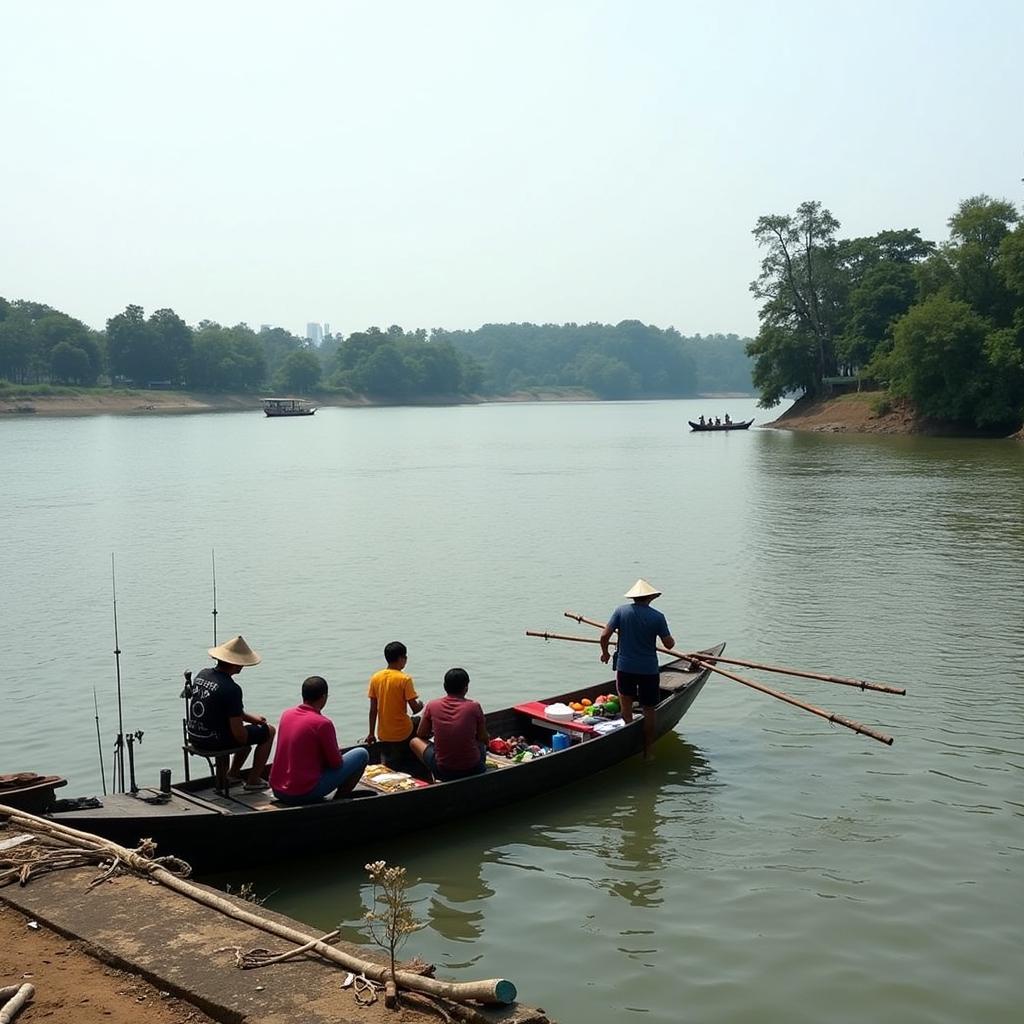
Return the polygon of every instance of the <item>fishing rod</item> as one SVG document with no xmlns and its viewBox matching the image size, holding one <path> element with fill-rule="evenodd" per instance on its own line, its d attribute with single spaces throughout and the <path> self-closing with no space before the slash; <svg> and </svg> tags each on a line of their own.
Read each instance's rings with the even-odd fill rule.
<svg viewBox="0 0 1024 1024">
<path fill-rule="evenodd" d="M 102 745 L 96 688 L 94 684 L 93 688 L 94 702 L 94 712 L 101 776 L 102 786 L 104 795 L 107 795 L 107 788 L 105 780 L 105 769 Z"/>
<path fill-rule="evenodd" d="M 217 596 L 215 550 L 211 548 L 213 590 L 213 607 L 212 611 L 213 623 L 213 646 L 217 647 Z"/>
<path fill-rule="evenodd" d="M 114 635 L 115 645 L 114 653 L 115 657 L 116 671 L 118 722 L 119 731 L 115 741 L 115 789 L 123 793 L 125 789 L 124 736 L 122 694 L 120 663 L 121 651 L 119 647 L 116 603 L 116 581 L 114 565 L 114 556 L 112 552 L 111 561 Z"/>
</svg>

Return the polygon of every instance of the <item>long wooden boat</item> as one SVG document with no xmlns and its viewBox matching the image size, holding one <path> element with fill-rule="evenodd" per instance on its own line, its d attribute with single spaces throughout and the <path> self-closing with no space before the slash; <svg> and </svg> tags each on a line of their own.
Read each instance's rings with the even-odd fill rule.
<svg viewBox="0 0 1024 1024">
<path fill-rule="evenodd" d="M 746 430 L 753 424 L 754 420 L 752 417 L 750 420 L 717 424 L 706 423 L 702 424 L 698 422 L 688 421 L 692 431 L 701 432 L 727 431 L 736 430 Z"/>
<path fill-rule="evenodd" d="M 90 809 L 51 810 L 46 817 L 131 847 L 147 836 L 158 843 L 157 855 L 181 856 L 198 871 L 213 871 L 349 847 L 364 839 L 379 839 L 510 804 L 595 775 L 642 751 L 642 717 L 638 714 L 631 723 L 604 734 L 582 723 L 548 719 L 544 707 L 614 692 L 614 683 L 609 681 L 486 714 L 487 729 L 492 737 L 520 736 L 532 743 L 551 745 L 555 732 L 570 736 L 569 746 L 521 763 L 490 755 L 486 774 L 444 783 L 409 782 L 405 788 L 387 792 L 365 776 L 350 797 L 297 808 L 276 804 L 270 791 L 251 793 L 233 788 L 226 797 L 216 792 L 212 776 L 171 785 L 166 792 L 145 788 L 136 793 L 103 796 L 102 806 Z M 657 707 L 656 734 L 659 738 L 672 730 L 692 704 L 708 679 L 708 671 L 695 668 L 687 659 L 677 659 L 661 667 L 660 701 Z M 722 653 L 724 643 L 704 651 L 711 656 Z"/>
</svg>

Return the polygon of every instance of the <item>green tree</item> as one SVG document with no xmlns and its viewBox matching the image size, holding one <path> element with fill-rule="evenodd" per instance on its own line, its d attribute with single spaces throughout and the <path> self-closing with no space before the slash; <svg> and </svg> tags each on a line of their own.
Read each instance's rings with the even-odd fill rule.
<svg viewBox="0 0 1024 1024">
<path fill-rule="evenodd" d="M 202 321 L 195 332 L 188 370 L 188 386 L 201 390 L 222 391 L 244 391 L 258 389 L 266 378 L 266 365 L 262 347 L 253 332 L 243 323 L 230 328 L 208 321 Z"/>
<path fill-rule="evenodd" d="M 15 383 L 23 384 L 28 382 L 31 369 L 34 346 L 34 335 L 32 321 L 25 312 L 12 306 L 4 319 L 0 321 L 0 376 Z"/>
<path fill-rule="evenodd" d="M 184 378 L 192 348 L 192 331 L 185 321 L 170 308 L 153 311 L 147 322 L 147 332 L 153 360 L 151 368 L 154 375 L 151 379 L 179 381 Z"/>
<path fill-rule="evenodd" d="M 804 202 L 793 215 L 769 215 L 760 217 L 752 233 L 764 253 L 758 278 L 750 285 L 753 294 L 764 302 L 758 314 L 762 325 L 758 337 L 746 349 L 755 360 L 753 380 L 761 392 L 761 406 L 775 406 L 785 393 L 796 389 L 815 396 L 821 392 L 823 378 L 837 373 L 835 340 L 841 329 L 847 276 L 841 271 L 835 238 L 840 223 L 818 202 Z"/>
<path fill-rule="evenodd" d="M 1020 218 L 1013 204 L 983 194 L 963 201 L 948 222 L 951 232 L 950 243 L 944 248 L 944 254 L 953 271 L 955 279 L 954 295 L 970 304 L 976 312 L 991 319 L 995 326 L 1008 326 L 1012 321 L 1016 303 L 999 266 L 1000 247 Z"/>
<path fill-rule="evenodd" d="M 308 349 L 293 352 L 286 357 L 281 366 L 278 376 L 283 389 L 304 394 L 313 390 L 320 382 L 322 371 L 320 360 L 314 352 Z"/>
<path fill-rule="evenodd" d="M 893 351 L 887 359 L 891 392 L 896 396 L 909 398 L 922 414 L 942 420 L 976 424 L 978 410 L 985 399 L 986 387 L 990 382 L 984 345 L 988 329 L 986 322 L 965 302 L 941 294 L 932 296 L 914 307 L 895 325 Z"/>
<path fill-rule="evenodd" d="M 872 266 L 850 293 L 847 322 L 842 335 L 837 343 L 837 354 L 842 363 L 852 370 L 866 366 L 882 344 L 891 341 L 891 329 L 896 320 L 910 308 L 916 296 L 917 284 L 912 265 L 904 262 L 884 261 Z"/>
<path fill-rule="evenodd" d="M 306 342 L 302 339 L 281 328 L 269 328 L 260 331 L 257 337 L 263 348 L 268 377 L 277 378 L 285 361 L 291 355 L 302 350 L 306 347 Z"/>
<path fill-rule="evenodd" d="M 137 305 L 129 304 L 123 312 L 107 320 L 106 331 L 111 377 L 123 377 L 136 383 L 149 379 L 148 342 L 143 308 Z"/>
<path fill-rule="evenodd" d="M 636 392 L 639 382 L 626 364 L 620 360 L 591 350 L 581 357 L 578 363 L 579 384 L 603 399 L 625 399 L 630 397 Z"/>
<path fill-rule="evenodd" d="M 66 383 L 73 383 L 82 385 L 94 383 L 95 377 L 90 359 L 87 352 L 62 340 L 51 351 L 51 363 L 50 374 L 52 379 Z"/>
</svg>

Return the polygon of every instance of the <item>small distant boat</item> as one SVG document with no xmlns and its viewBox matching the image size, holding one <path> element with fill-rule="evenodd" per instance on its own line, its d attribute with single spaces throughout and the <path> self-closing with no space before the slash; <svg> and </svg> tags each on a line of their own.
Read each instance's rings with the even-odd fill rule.
<svg viewBox="0 0 1024 1024">
<path fill-rule="evenodd" d="M 316 407 L 308 404 L 305 400 L 290 398 L 269 398 L 264 400 L 263 407 L 266 417 L 311 416 L 317 411 Z"/>
<path fill-rule="evenodd" d="M 747 430 L 753 423 L 753 418 L 747 421 L 715 423 L 706 422 L 704 423 L 688 421 L 692 431 L 702 432 L 711 431 Z"/>
</svg>

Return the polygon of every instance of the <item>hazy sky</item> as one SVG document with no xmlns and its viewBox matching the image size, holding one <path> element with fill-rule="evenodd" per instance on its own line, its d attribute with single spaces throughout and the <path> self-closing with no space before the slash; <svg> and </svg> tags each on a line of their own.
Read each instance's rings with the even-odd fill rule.
<svg viewBox="0 0 1024 1024">
<path fill-rule="evenodd" d="M 2 0 L 0 79 L 0 296 L 42 300 L 99 327 L 128 303 L 173 308 L 188 321 L 271 323 L 302 334 L 311 319 L 346 333 L 370 326 L 474 328 L 485 322 L 614 322 L 630 317 L 689 333 L 756 332 L 756 306 L 747 289 L 760 259 L 750 233 L 756 218 L 818 198 L 841 220 L 841 235 L 869 234 L 890 227 L 920 227 L 926 238 L 946 238 L 945 222 L 960 200 L 981 191 L 1019 203 L 1024 197 L 1024 4 L 1017 2 L 689 2 L 550 0 L 388 2 L 67 2 Z"/>
</svg>

